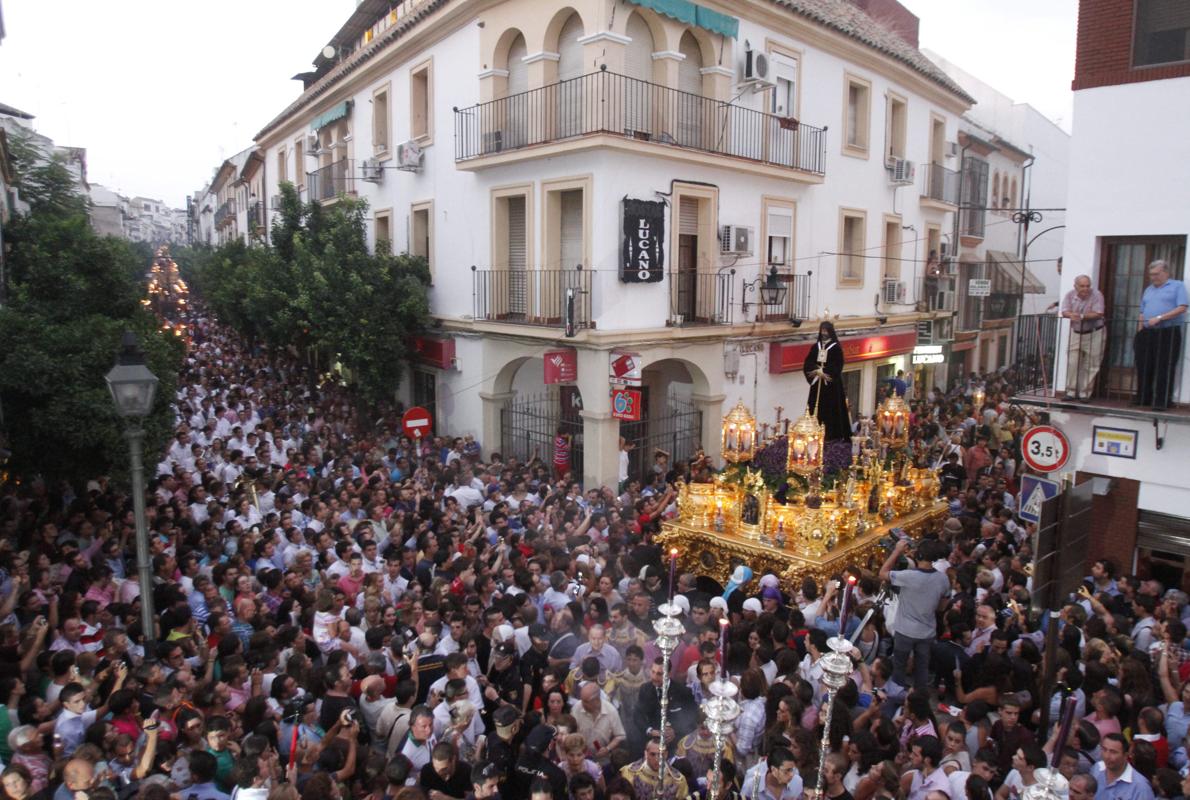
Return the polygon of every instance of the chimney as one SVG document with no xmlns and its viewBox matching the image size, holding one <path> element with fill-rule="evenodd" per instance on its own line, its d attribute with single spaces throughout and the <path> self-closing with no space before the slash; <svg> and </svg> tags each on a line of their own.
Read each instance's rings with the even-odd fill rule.
<svg viewBox="0 0 1190 800">
<path fill-rule="evenodd" d="M 872 19 L 886 29 L 892 32 L 916 49 L 919 45 L 919 18 L 902 5 L 898 0 L 849 0 L 852 4 L 866 12 Z"/>
</svg>

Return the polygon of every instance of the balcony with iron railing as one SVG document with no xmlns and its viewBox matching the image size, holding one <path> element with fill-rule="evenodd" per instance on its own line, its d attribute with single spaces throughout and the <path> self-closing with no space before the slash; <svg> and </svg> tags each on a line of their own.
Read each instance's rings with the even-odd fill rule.
<svg viewBox="0 0 1190 800">
<path fill-rule="evenodd" d="M 922 193 L 922 199 L 931 200 L 949 206 L 957 206 L 959 197 L 959 173 L 940 164 L 932 163 L 925 166 L 925 182 Z"/>
<path fill-rule="evenodd" d="M 1138 347 L 1139 316 L 1134 312 L 1111 315 L 1105 324 L 1079 323 L 1051 314 L 1030 314 L 1014 318 L 1012 376 L 1017 402 L 1082 411 L 1089 414 L 1181 423 L 1190 423 L 1190 387 L 1184 367 L 1184 356 L 1190 325 L 1146 329 L 1143 346 Z"/>
<path fill-rule="evenodd" d="M 811 302 L 812 270 L 800 275 L 777 268 L 775 285 L 783 290 L 767 298 L 760 292 L 755 289 L 750 289 L 745 282 L 741 296 L 744 309 L 751 304 L 756 304 L 756 322 L 799 322 L 811 317 Z M 773 299 L 778 302 L 769 303 L 768 299 Z M 757 291 L 755 297 L 750 293 Z"/>
<path fill-rule="evenodd" d="M 713 154 L 769 167 L 785 168 L 815 181 L 825 174 L 825 129 L 696 94 L 603 70 L 461 109 L 455 109 L 455 158 L 462 168 L 477 168 L 496 156 L 502 164 L 505 156 L 525 149 L 597 135 L 606 135 L 649 144 Z"/>
<path fill-rule="evenodd" d="M 573 269 L 549 269 L 471 268 L 473 277 L 473 318 L 478 321 L 578 330 L 594 327 L 592 316 L 592 272 L 579 266 Z"/>
<path fill-rule="evenodd" d="M 667 324 L 672 327 L 684 327 L 700 325 L 731 325 L 734 319 L 733 308 L 735 269 L 727 271 L 709 272 L 680 270 L 667 272 L 670 311 Z"/>
<path fill-rule="evenodd" d="M 227 223 L 234 221 L 236 214 L 236 203 L 234 199 L 229 199 L 219 206 L 214 215 L 214 224 L 216 228 L 221 228 Z"/>
<path fill-rule="evenodd" d="M 984 238 L 986 219 L 986 210 L 982 207 L 965 207 L 960 210 L 959 232 L 961 237 L 980 240 Z"/>
<path fill-rule="evenodd" d="M 352 172 L 354 162 L 349 159 L 341 159 L 307 174 L 307 180 L 306 184 L 309 201 L 320 202 L 331 201 L 342 195 L 354 194 L 355 190 L 354 176 Z"/>
<path fill-rule="evenodd" d="M 247 223 L 249 230 L 263 228 L 265 222 L 264 205 L 262 201 L 258 200 L 254 200 L 249 204 L 247 214 Z"/>
</svg>

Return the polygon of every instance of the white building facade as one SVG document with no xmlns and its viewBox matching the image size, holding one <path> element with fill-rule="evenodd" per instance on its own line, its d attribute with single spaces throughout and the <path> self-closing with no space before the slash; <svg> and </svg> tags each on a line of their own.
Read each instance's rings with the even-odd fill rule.
<svg viewBox="0 0 1190 800">
<path fill-rule="evenodd" d="M 576 5 L 513 0 L 493 6 L 439 0 L 398 6 L 364 2 L 334 42 L 347 52 L 337 64 L 322 64 L 303 95 L 257 135 L 266 197 L 290 180 L 310 199 L 331 203 L 343 192 L 369 201 L 373 240 L 428 258 L 433 276 L 430 304 L 441 330 L 418 343 L 425 362 L 402 382 L 408 401 L 431 407 L 441 432 L 476 434 L 485 450 L 549 459 L 556 428 L 574 433 L 586 483 L 615 485 L 620 435 L 638 444 L 631 470 L 646 470 L 655 448 L 682 459 L 700 446 L 717 455 L 722 414 L 740 400 L 768 423 L 800 415 L 808 393 L 801 362 L 820 319 L 831 318 L 844 338 L 852 413 L 872 413 L 878 381 L 909 367 L 920 329 L 941 336 L 949 327 L 949 311 L 934 304 L 926 267 L 938 258 L 957 203 L 954 183 L 929 178 L 957 168 L 959 119 L 972 99 L 914 48 L 848 3 L 756 1 L 730 4 L 594 0 Z M 621 420 L 636 403 L 641 420 Z M 625 381 L 638 393 L 616 396 Z"/>
</svg>

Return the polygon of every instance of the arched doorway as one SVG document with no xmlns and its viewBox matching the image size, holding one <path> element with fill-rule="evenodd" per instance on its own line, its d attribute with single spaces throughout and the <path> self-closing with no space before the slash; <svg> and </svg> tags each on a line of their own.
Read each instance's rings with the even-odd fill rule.
<svg viewBox="0 0 1190 800">
<path fill-rule="evenodd" d="M 647 365 L 642 369 L 641 404 L 641 420 L 633 422 L 621 421 L 620 434 L 633 446 L 629 453 L 629 479 L 639 479 L 647 483 L 661 468 L 663 454 L 666 473 L 673 470 L 673 465 L 691 459 L 702 446 L 702 414 L 695 397 L 706 392 L 706 378 L 696 364 L 678 359 L 663 359 Z"/>
<path fill-rule="evenodd" d="M 509 395 L 500 411 L 500 451 L 505 458 L 515 458 L 524 463 L 538 457 L 553 471 L 556 437 L 560 431 L 569 438 L 571 471 L 575 480 L 581 480 L 583 473 L 583 402 L 579 387 L 571 385 L 544 385 L 544 360 L 540 357 L 527 357 L 508 362 L 496 378 L 496 391 Z"/>
</svg>

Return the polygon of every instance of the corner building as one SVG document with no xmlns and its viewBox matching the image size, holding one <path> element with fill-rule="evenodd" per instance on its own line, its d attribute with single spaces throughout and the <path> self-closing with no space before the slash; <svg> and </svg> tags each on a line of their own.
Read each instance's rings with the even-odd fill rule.
<svg viewBox="0 0 1190 800">
<path fill-rule="evenodd" d="M 799 416 L 808 394 L 800 362 L 821 318 L 834 319 L 848 353 L 847 391 L 854 413 L 873 411 L 878 381 L 910 366 L 917 345 L 948 342 L 954 297 L 925 276 L 945 250 L 957 203 L 958 121 L 973 100 L 917 49 L 917 19 L 893 0 L 746 0 L 729 4 L 705 0 L 581 0 L 424 0 L 397 5 L 364 0 L 305 75 L 305 91 L 257 135 L 271 215 L 281 181 L 292 181 L 307 199 L 333 204 L 343 193 L 368 199 L 375 246 L 427 256 L 433 275 L 431 306 L 439 327 L 417 343 L 421 362 L 401 384 L 407 401 L 432 408 L 438 431 L 475 434 L 485 450 L 550 460 L 557 427 L 575 434 L 573 463 L 587 485 L 616 484 L 618 436 L 637 442 L 630 471 L 643 474 L 658 447 L 681 459 L 700 446 L 717 456 L 722 414 L 741 400 L 764 422 Z M 621 398 L 621 410 L 639 421 L 614 417 L 613 378 L 627 364 L 636 395 Z"/>
</svg>

